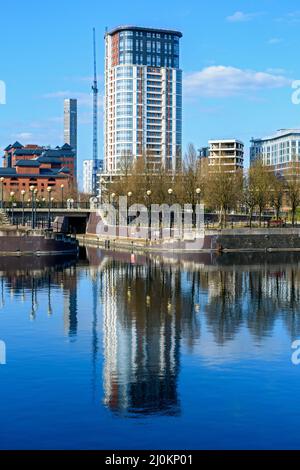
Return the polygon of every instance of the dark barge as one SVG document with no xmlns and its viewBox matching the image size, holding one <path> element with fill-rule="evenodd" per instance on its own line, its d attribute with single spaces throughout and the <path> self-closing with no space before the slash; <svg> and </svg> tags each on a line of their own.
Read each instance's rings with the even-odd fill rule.
<svg viewBox="0 0 300 470">
<path fill-rule="evenodd" d="M 41 256 L 78 256 L 79 248 L 77 238 L 60 233 L 56 233 L 51 230 L 26 230 L 4 227 L 6 228 L 0 228 L 0 256 L 27 256 L 32 255 L 40 257 Z"/>
</svg>

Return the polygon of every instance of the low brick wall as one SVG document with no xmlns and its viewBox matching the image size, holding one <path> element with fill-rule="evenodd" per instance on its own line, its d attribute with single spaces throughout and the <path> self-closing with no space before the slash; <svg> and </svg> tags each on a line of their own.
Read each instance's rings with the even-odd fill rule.
<svg viewBox="0 0 300 470">
<path fill-rule="evenodd" d="M 217 235 L 213 237 L 212 248 L 215 249 L 231 250 L 235 251 L 240 250 L 250 251 L 283 250 L 300 250 L 300 229 L 290 229 L 286 228 L 284 229 L 256 229 L 252 231 L 243 229 L 237 230 L 224 230 Z"/>
</svg>

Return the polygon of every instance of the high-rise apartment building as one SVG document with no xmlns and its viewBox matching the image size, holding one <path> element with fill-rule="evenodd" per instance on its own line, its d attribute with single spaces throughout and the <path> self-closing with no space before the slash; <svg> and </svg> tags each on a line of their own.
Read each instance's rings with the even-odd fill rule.
<svg viewBox="0 0 300 470">
<path fill-rule="evenodd" d="M 274 135 L 258 139 L 251 139 L 250 158 L 250 163 L 252 164 L 259 159 L 272 170 L 283 176 L 288 177 L 295 173 L 300 174 L 300 129 L 282 129 L 277 131 Z"/>
<path fill-rule="evenodd" d="M 182 36 L 181 32 L 158 29 L 150 29 L 139 27 L 123 26 L 106 33 L 105 38 L 105 145 L 105 150 L 104 172 L 110 174 L 122 173 L 122 165 L 125 160 L 145 157 L 150 168 L 157 170 L 163 165 L 166 169 L 174 171 L 181 161 L 182 147 L 182 73 L 179 62 L 179 41 Z"/>
<path fill-rule="evenodd" d="M 83 165 L 83 192 L 86 194 L 93 194 L 93 178 L 94 162 L 91 158 L 90 160 L 84 160 Z M 97 178 L 97 196 L 99 192 L 100 178 L 101 174 L 103 171 L 103 160 L 97 160 L 96 164 Z"/>
<path fill-rule="evenodd" d="M 244 161 L 244 144 L 240 140 L 234 139 L 228 139 L 226 140 L 209 140 L 209 146 L 208 165 L 209 171 L 212 171 L 214 168 L 221 167 L 226 171 L 232 173 L 243 169 Z"/>
<path fill-rule="evenodd" d="M 77 99 L 65 99 L 64 102 L 64 143 L 69 144 L 74 151 L 76 155 L 75 160 L 75 165 L 74 172 L 75 180 L 77 177 Z"/>
</svg>

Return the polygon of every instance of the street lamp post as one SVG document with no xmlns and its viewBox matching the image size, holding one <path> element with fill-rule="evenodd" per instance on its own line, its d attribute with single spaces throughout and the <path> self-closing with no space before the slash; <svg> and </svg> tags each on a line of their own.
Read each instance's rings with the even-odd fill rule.
<svg viewBox="0 0 300 470">
<path fill-rule="evenodd" d="M 128 202 L 127 217 L 127 224 L 128 226 L 129 218 L 128 210 L 131 204 L 131 201 L 132 193 L 130 190 L 127 195 L 128 197 L 128 201 L 130 202 Z"/>
<path fill-rule="evenodd" d="M 170 188 L 169 187 L 168 192 L 170 199 L 170 204 L 172 207 L 172 202 L 173 190 L 174 189 Z M 172 235 L 172 214 L 170 211 L 170 239 Z"/>
<path fill-rule="evenodd" d="M 146 193 L 148 200 L 148 237 L 150 241 L 151 239 L 151 222 L 152 224 L 151 215 L 151 199 L 152 191 L 150 190 L 149 189 Z"/>
<path fill-rule="evenodd" d="M 32 221 L 31 219 L 32 226 L 32 230 L 36 229 L 35 228 L 35 193 L 34 195 L 35 188 L 34 186 L 30 186 L 30 191 L 32 195 L 31 199 L 32 209 Z"/>
<path fill-rule="evenodd" d="M 48 196 L 48 228 L 50 231 L 51 227 L 51 204 L 52 200 L 51 196 L 52 188 L 50 187 L 47 188 Z"/>
<path fill-rule="evenodd" d="M 15 194 L 13 191 L 10 193 L 11 201 L 11 207 L 12 221 L 12 225 L 14 225 L 14 198 Z"/>
<path fill-rule="evenodd" d="M 62 208 L 64 208 L 64 184 L 61 184 L 61 200 Z"/>
<path fill-rule="evenodd" d="M 26 194 L 25 190 L 23 190 L 21 191 L 22 199 L 22 226 L 25 226 L 25 208 L 24 203 L 25 205 L 25 194 Z"/>
<path fill-rule="evenodd" d="M 202 189 L 198 188 L 196 189 L 197 203 L 198 204 L 200 204 L 200 200 L 201 190 Z M 197 214 L 195 212 L 194 217 L 195 215 L 195 219 L 194 223 L 196 227 L 197 218 L 196 220 L 196 218 Z"/>
<path fill-rule="evenodd" d="M 1 209 L 3 209 L 4 205 L 4 179 L 5 181 L 4 177 L 1 177 L 0 181 L 1 183 Z"/>
<path fill-rule="evenodd" d="M 51 197 L 51 202 L 50 200 L 51 204 L 51 209 L 54 205 L 55 198 L 53 197 Z M 58 230 L 58 222 L 57 224 L 57 232 Z M 54 230 L 54 223 L 53 225 L 53 232 Z"/>
<path fill-rule="evenodd" d="M 37 227 L 37 207 L 38 201 L 37 197 L 38 191 L 36 188 L 34 191 L 35 200 L 34 209 L 34 213 L 35 227 Z"/>
</svg>

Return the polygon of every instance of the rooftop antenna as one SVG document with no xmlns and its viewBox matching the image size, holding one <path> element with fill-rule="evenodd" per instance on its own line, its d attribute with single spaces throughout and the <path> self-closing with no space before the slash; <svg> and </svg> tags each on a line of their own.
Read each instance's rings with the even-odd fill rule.
<svg viewBox="0 0 300 470">
<path fill-rule="evenodd" d="M 98 94 L 99 92 L 97 80 L 97 73 L 96 50 L 96 32 L 94 27 L 93 30 L 93 43 L 94 65 L 94 79 L 92 87 L 93 95 L 93 166 L 92 185 L 93 195 L 97 193 L 97 174 L 98 164 L 97 166 L 98 160 Z"/>
</svg>

